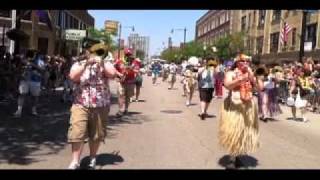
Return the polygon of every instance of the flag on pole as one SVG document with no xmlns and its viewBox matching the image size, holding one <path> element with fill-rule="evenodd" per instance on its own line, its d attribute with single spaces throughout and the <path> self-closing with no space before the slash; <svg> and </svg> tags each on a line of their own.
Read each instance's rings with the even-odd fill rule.
<svg viewBox="0 0 320 180">
<path fill-rule="evenodd" d="M 50 30 L 54 29 L 52 27 L 52 20 L 49 10 L 36 10 L 36 13 L 39 18 L 39 19 L 41 22 L 45 22 Z"/>
<path fill-rule="evenodd" d="M 281 28 L 280 36 L 281 44 L 285 44 L 288 40 L 288 35 L 289 33 L 292 29 L 291 25 L 290 27 L 289 24 L 286 22 L 284 22 L 284 25 L 282 29 Z"/>
</svg>

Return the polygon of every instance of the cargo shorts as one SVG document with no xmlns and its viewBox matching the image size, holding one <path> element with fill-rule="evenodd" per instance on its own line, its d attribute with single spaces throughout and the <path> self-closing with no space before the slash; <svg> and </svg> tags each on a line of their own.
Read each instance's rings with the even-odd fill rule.
<svg viewBox="0 0 320 180">
<path fill-rule="evenodd" d="M 68 141 L 69 143 L 76 142 L 84 142 L 88 140 L 88 139 L 92 141 L 103 141 L 103 143 L 106 136 L 106 128 L 108 117 L 109 111 L 109 107 L 90 108 L 86 108 L 79 105 L 73 105 L 71 108 L 70 124 L 68 132 Z"/>
<path fill-rule="evenodd" d="M 118 95 L 121 96 L 130 97 L 134 96 L 134 92 L 135 84 L 124 84 L 118 83 Z"/>
</svg>

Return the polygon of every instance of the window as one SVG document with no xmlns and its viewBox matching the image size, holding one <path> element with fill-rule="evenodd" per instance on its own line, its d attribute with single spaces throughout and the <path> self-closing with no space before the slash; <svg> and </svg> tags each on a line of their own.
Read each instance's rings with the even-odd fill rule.
<svg viewBox="0 0 320 180">
<path fill-rule="evenodd" d="M 278 50 L 279 36 L 279 32 L 275 33 L 274 33 L 270 35 L 270 53 L 276 53 Z"/>
<path fill-rule="evenodd" d="M 314 49 L 316 45 L 316 37 L 317 39 L 316 35 L 317 37 L 316 31 L 317 33 L 317 23 L 309 25 L 306 28 L 306 32 L 305 41 L 310 42 L 312 42 L 312 49 Z"/>
<path fill-rule="evenodd" d="M 69 23 L 70 19 L 68 14 L 66 12 L 65 15 L 65 23 L 64 21 L 65 25 L 64 23 L 65 29 L 69 29 Z"/>
<path fill-rule="evenodd" d="M 60 9 L 58 12 L 58 24 L 57 24 L 60 28 L 62 25 L 62 12 Z"/>
<path fill-rule="evenodd" d="M 257 42 L 256 46 L 258 54 L 262 54 L 263 44 L 263 36 L 261 36 L 257 38 Z"/>
<path fill-rule="evenodd" d="M 280 22 L 281 16 L 281 10 L 273 10 L 272 21 L 273 22 L 275 23 Z"/>
<path fill-rule="evenodd" d="M 221 24 L 224 24 L 225 22 L 225 14 L 223 14 L 219 17 L 221 17 Z"/>
<path fill-rule="evenodd" d="M 259 10 L 259 16 L 258 23 L 258 27 L 264 27 L 265 22 L 266 10 Z"/>
<path fill-rule="evenodd" d="M 11 11 L 9 10 L 0 10 L 0 17 L 11 17 Z"/>
<path fill-rule="evenodd" d="M 246 27 L 246 16 L 243 16 L 241 20 L 241 30 L 244 31 Z"/>
<path fill-rule="evenodd" d="M 292 16 L 294 16 L 298 14 L 298 11 L 296 10 L 291 10 Z"/>
<path fill-rule="evenodd" d="M 292 46 L 295 46 L 296 44 L 296 36 L 297 36 L 296 32 L 296 28 L 295 28 L 293 29 L 292 30 Z"/>
<path fill-rule="evenodd" d="M 23 15 L 22 16 L 22 19 L 25 20 L 31 20 L 31 15 L 32 11 L 30 10 L 20 10 L 16 13 L 19 14 Z"/>
<path fill-rule="evenodd" d="M 289 13 L 290 11 L 289 10 L 285 10 L 284 13 L 284 18 L 288 18 L 289 17 Z"/>
<path fill-rule="evenodd" d="M 226 21 L 229 21 L 229 11 L 225 14 L 226 16 Z"/>
<path fill-rule="evenodd" d="M 251 25 L 251 13 L 249 13 L 248 25 L 248 29 Z"/>
</svg>

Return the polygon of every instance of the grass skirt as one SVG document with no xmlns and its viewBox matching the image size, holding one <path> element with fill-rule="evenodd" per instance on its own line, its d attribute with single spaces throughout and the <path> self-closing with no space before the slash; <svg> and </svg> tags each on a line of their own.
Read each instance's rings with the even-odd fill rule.
<svg viewBox="0 0 320 180">
<path fill-rule="evenodd" d="M 258 111 L 257 106 L 254 100 L 250 102 L 246 103 L 236 104 L 231 101 L 231 96 L 228 96 L 224 101 L 222 107 L 220 116 L 219 131 L 218 138 L 219 136 L 219 142 L 221 146 L 227 150 L 230 154 L 234 156 L 243 155 L 254 152 L 259 146 L 259 141 L 258 143 L 259 136 L 258 115 Z"/>
</svg>

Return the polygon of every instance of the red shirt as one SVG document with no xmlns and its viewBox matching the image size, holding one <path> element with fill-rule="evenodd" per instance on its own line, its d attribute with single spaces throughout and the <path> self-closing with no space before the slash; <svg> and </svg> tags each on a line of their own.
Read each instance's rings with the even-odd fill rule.
<svg viewBox="0 0 320 180">
<path fill-rule="evenodd" d="M 135 73 L 133 69 L 134 67 L 133 63 L 132 62 L 132 66 L 129 66 L 125 65 L 124 61 L 118 59 L 117 61 L 116 59 L 115 66 L 116 70 L 125 75 L 124 83 L 134 83 L 135 81 Z"/>
</svg>

